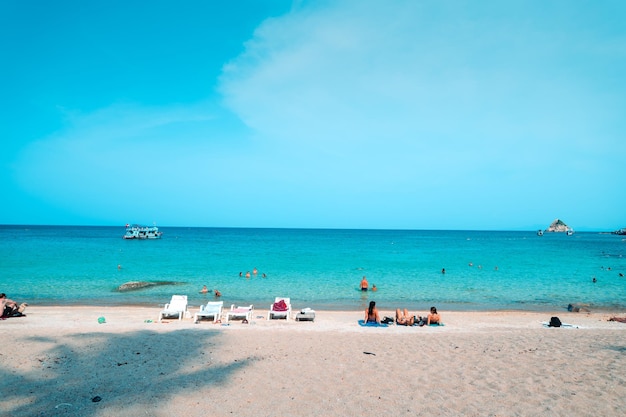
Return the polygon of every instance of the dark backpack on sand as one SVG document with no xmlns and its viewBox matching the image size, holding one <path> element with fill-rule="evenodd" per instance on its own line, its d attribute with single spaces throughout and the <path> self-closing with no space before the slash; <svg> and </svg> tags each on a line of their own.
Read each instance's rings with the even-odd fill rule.
<svg viewBox="0 0 626 417">
<path fill-rule="evenodd" d="M 558 317 L 551 317 L 550 321 L 548 325 L 550 327 L 561 327 L 562 323 Z"/>
</svg>

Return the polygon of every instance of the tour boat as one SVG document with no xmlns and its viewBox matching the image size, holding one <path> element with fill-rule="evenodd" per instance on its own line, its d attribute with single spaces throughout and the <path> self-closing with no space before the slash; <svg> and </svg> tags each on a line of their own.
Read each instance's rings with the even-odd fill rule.
<svg viewBox="0 0 626 417">
<path fill-rule="evenodd" d="M 126 232 L 123 238 L 126 239 L 157 239 L 161 238 L 162 234 L 156 226 L 148 226 L 132 225 L 126 224 Z"/>
</svg>

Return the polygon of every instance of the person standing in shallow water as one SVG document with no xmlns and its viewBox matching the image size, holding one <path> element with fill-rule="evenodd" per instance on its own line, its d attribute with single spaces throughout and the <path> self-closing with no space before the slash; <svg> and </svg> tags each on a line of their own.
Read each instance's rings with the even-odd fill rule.
<svg viewBox="0 0 626 417">
<path fill-rule="evenodd" d="M 363 277 L 360 284 L 361 291 L 367 291 L 369 285 L 367 280 L 365 276 L 363 276 Z"/>
<path fill-rule="evenodd" d="M 370 301 L 369 306 L 365 311 L 365 322 L 368 323 L 375 323 L 379 324 L 380 323 L 380 319 L 378 310 L 375 306 L 375 301 Z"/>
</svg>

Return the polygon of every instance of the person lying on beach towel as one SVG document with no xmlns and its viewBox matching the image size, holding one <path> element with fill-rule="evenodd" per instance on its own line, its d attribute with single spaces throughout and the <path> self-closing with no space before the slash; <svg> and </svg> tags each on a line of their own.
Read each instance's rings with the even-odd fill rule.
<svg viewBox="0 0 626 417">
<path fill-rule="evenodd" d="M 396 324 L 398 325 L 413 326 L 415 322 L 415 318 L 414 316 L 410 316 L 408 310 L 406 309 L 405 308 L 402 312 L 400 309 L 396 309 Z"/>
<path fill-rule="evenodd" d="M 626 318 L 616 317 L 612 317 L 607 320 L 609 321 L 614 321 L 624 323 L 626 323 Z"/>
</svg>

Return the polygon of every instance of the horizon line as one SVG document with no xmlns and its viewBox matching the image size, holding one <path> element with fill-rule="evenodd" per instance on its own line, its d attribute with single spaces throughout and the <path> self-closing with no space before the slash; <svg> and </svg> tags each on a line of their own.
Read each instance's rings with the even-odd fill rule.
<svg viewBox="0 0 626 417">
<path fill-rule="evenodd" d="M 343 227 L 293 227 L 249 226 L 192 226 L 188 225 L 168 226 L 156 226 L 162 228 L 199 228 L 222 229 L 250 229 L 273 230 L 341 230 L 352 231 L 357 230 L 368 231 L 447 231 L 470 232 L 536 232 L 540 230 L 545 232 L 547 228 L 543 229 L 531 228 L 527 229 L 523 228 L 509 229 L 461 229 L 421 228 L 417 229 L 407 228 L 379 228 L 369 227 L 365 228 Z M 116 225 L 110 224 L 106 225 L 84 224 L 0 224 L 0 227 L 12 227 L 16 228 L 27 227 L 82 227 L 125 228 L 128 223 L 121 225 Z M 613 230 L 579 229 L 574 233 L 607 233 L 611 234 L 624 228 L 618 228 Z M 549 234 L 557 234 L 565 232 L 546 232 Z M 150 226 L 147 224 L 143 224 L 131 223 L 135 225 Z"/>
</svg>

